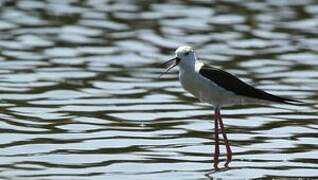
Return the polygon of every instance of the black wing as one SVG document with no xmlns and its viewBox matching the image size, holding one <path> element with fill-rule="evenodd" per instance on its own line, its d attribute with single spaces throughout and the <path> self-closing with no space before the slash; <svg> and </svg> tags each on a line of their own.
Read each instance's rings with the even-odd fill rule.
<svg viewBox="0 0 318 180">
<path fill-rule="evenodd" d="M 199 74 L 206 78 L 210 80 L 219 86 L 238 95 L 253 98 L 264 100 L 281 103 L 296 105 L 302 104 L 302 102 L 295 100 L 277 96 L 268 93 L 259 89 L 253 87 L 247 84 L 233 75 L 220 69 L 218 69 L 208 65 L 203 65 L 200 70 Z"/>
</svg>

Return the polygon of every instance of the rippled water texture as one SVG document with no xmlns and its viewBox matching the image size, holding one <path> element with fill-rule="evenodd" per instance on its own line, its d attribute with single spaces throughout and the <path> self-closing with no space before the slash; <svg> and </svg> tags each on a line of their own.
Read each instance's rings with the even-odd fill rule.
<svg viewBox="0 0 318 180">
<path fill-rule="evenodd" d="M 199 0 L 152 1 L 140 0 L 23 0 L 16 1 L 0 0 L 0 91 L 1 108 L 0 119 L 0 179 L 64 179 L 159 179 L 189 180 L 215 178 L 234 179 L 292 177 L 318 177 L 318 122 L 317 105 L 296 107 L 288 105 L 254 106 L 239 106 L 223 109 L 224 120 L 234 153 L 230 169 L 213 172 L 212 162 L 213 140 L 212 107 L 200 103 L 182 89 L 177 79 L 176 70 L 158 80 L 161 71 L 160 64 L 173 56 L 174 49 L 180 45 L 189 44 L 196 48 L 200 58 L 206 62 L 230 71 L 249 83 L 273 93 L 300 99 L 310 103 L 318 103 L 318 4 L 315 0 L 219 1 Z M 225 158 L 224 153 L 221 157 L 223 163 Z"/>
</svg>

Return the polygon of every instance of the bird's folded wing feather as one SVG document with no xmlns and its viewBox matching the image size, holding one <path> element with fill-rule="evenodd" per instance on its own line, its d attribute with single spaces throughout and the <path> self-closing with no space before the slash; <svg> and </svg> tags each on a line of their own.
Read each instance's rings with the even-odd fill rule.
<svg viewBox="0 0 318 180">
<path fill-rule="evenodd" d="M 274 95 L 253 87 L 247 84 L 233 75 L 220 69 L 218 69 L 208 65 L 203 65 L 199 71 L 199 74 L 206 78 L 228 91 L 232 92 L 237 95 L 264 100 L 281 103 L 297 105 L 302 104 L 302 102 L 295 100 Z"/>
</svg>

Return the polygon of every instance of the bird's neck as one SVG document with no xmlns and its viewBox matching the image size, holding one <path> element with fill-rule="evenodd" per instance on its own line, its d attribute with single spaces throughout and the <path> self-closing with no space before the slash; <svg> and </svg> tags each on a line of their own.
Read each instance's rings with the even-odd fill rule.
<svg viewBox="0 0 318 180">
<path fill-rule="evenodd" d="M 182 64 L 181 62 L 180 66 L 180 70 L 181 70 L 185 72 L 196 72 L 200 69 L 203 64 L 204 63 L 199 62 L 201 61 L 196 60 L 191 62 L 190 62 Z"/>
<path fill-rule="evenodd" d="M 196 61 L 195 66 L 195 72 L 197 72 L 198 73 L 203 65 L 204 65 L 202 62 L 198 61 Z"/>
</svg>

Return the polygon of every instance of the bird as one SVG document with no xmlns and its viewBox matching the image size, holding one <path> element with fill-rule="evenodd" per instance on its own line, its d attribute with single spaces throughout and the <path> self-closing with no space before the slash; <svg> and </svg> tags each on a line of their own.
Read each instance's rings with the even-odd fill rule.
<svg viewBox="0 0 318 180">
<path fill-rule="evenodd" d="M 213 159 L 213 166 L 215 170 L 218 170 L 220 151 L 219 134 L 221 133 L 223 137 L 226 150 L 226 161 L 224 165 L 227 169 L 232 159 L 232 153 L 230 141 L 228 140 L 221 115 L 221 108 L 234 105 L 255 104 L 259 104 L 279 103 L 293 105 L 300 105 L 304 103 L 301 101 L 285 97 L 277 96 L 256 88 L 244 82 L 234 75 L 221 69 L 215 67 L 201 62 L 199 61 L 196 53 L 191 46 L 181 46 L 175 50 L 175 57 L 167 61 L 163 64 L 167 69 L 160 76 L 160 77 L 168 72 L 174 67 L 179 66 L 179 80 L 183 88 L 197 98 L 202 102 L 212 105 L 214 109 L 214 137 L 215 145 Z"/>
</svg>

